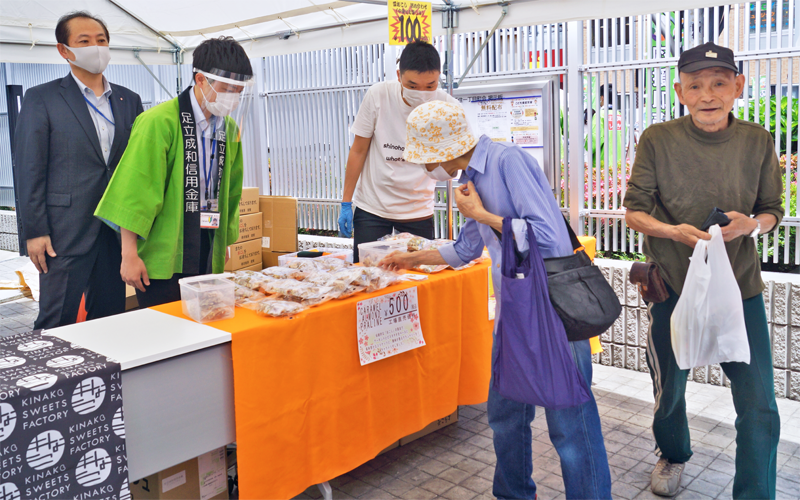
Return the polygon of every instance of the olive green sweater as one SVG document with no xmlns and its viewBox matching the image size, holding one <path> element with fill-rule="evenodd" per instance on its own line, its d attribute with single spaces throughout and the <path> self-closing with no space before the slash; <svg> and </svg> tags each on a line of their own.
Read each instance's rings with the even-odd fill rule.
<svg viewBox="0 0 800 500">
<path fill-rule="evenodd" d="M 668 225 L 689 224 L 699 229 L 715 206 L 726 212 L 736 211 L 746 215 L 773 214 L 780 222 L 784 213 L 781 200 L 783 181 L 771 134 L 760 125 L 734 118 L 731 113 L 728 128 L 713 134 L 700 130 L 688 116 L 648 127 L 641 136 L 623 205 L 629 210 L 641 211 Z M 644 252 L 648 260 L 657 263 L 663 278 L 677 293 L 681 293 L 693 249 L 682 243 L 667 239 L 645 236 Z M 762 293 L 763 287 L 755 240 L 745 235 L 725 245 L 744 300 Z"/>
</svg>

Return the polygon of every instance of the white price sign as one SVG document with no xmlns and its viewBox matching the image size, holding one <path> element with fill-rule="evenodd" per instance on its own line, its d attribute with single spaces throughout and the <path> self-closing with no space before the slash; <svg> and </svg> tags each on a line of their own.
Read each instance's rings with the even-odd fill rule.
<svg viewBox="0 0 800 500">
<path fill-rule="evenodd" d="M 417 288 L 413 287 L 405 290 L 362 301 L 357 304 L 357 333 L 360 362 L 362 366 L 425 345 L 420 325 Z"/>
</svg>

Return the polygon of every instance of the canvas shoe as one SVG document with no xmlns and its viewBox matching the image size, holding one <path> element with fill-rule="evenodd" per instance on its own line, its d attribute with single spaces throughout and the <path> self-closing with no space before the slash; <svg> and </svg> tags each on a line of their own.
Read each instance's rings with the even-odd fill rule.
<svg viewBox="0 0 800 500">
<path fill-rule="evenodd" d="M 685 464 L 681 463 L 671 463 L 665 458 L 660 458 L 651 474 L 651 491 L 657 495 L 671 497 L 676 495 L 679 489 L 681 483 L 681 479 Z"/>
</svg>

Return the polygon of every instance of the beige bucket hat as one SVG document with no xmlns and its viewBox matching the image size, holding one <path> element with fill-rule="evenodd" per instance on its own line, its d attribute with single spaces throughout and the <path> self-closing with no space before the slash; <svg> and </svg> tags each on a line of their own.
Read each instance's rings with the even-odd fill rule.
<svg viewBox="0 0 800 500">
<path fill-rule="evenodd" d="M 442 101 L 432 101 L 420 105 L 412 111 L 407 120 L 407 134 L 406 145 L 403 157 L 406 161 L 417 164 L 440 163 L 462 156 L 476 145 L 478 141 L 472 133 L 461 105 Z"/>
</svg>

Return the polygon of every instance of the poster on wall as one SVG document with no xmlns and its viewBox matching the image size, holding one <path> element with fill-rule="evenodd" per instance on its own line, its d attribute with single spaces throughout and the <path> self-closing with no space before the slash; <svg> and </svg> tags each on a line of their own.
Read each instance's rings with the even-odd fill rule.
<svg viewBox="0 0 800 500">
<path fill-rule="evenodd" d="M 476 128 L 475 132 L 480 135 L 486 135 L 494 141 L 499 142 L 512 142 L 524 148 L 531 148 L 542 147 L 541 132 L 542 99 L 540 95 L 536 95 L 513 97 L 506 97 L 502 94 L 474 96 L 462 101 L 469 122 Z"/>
<path fill-rule="evenodd" d="M 518 91 L 505 93 L 474 95 L 460 99 L 473 132 L 478 136 L 485 135 L 495 142 L 508 142 L 513 143 L 528 151 L 539 163 L 540 167 L 544 168 L 544 121 L 542 95 L 529 90 L 522 92 Z"/>
</svg>

